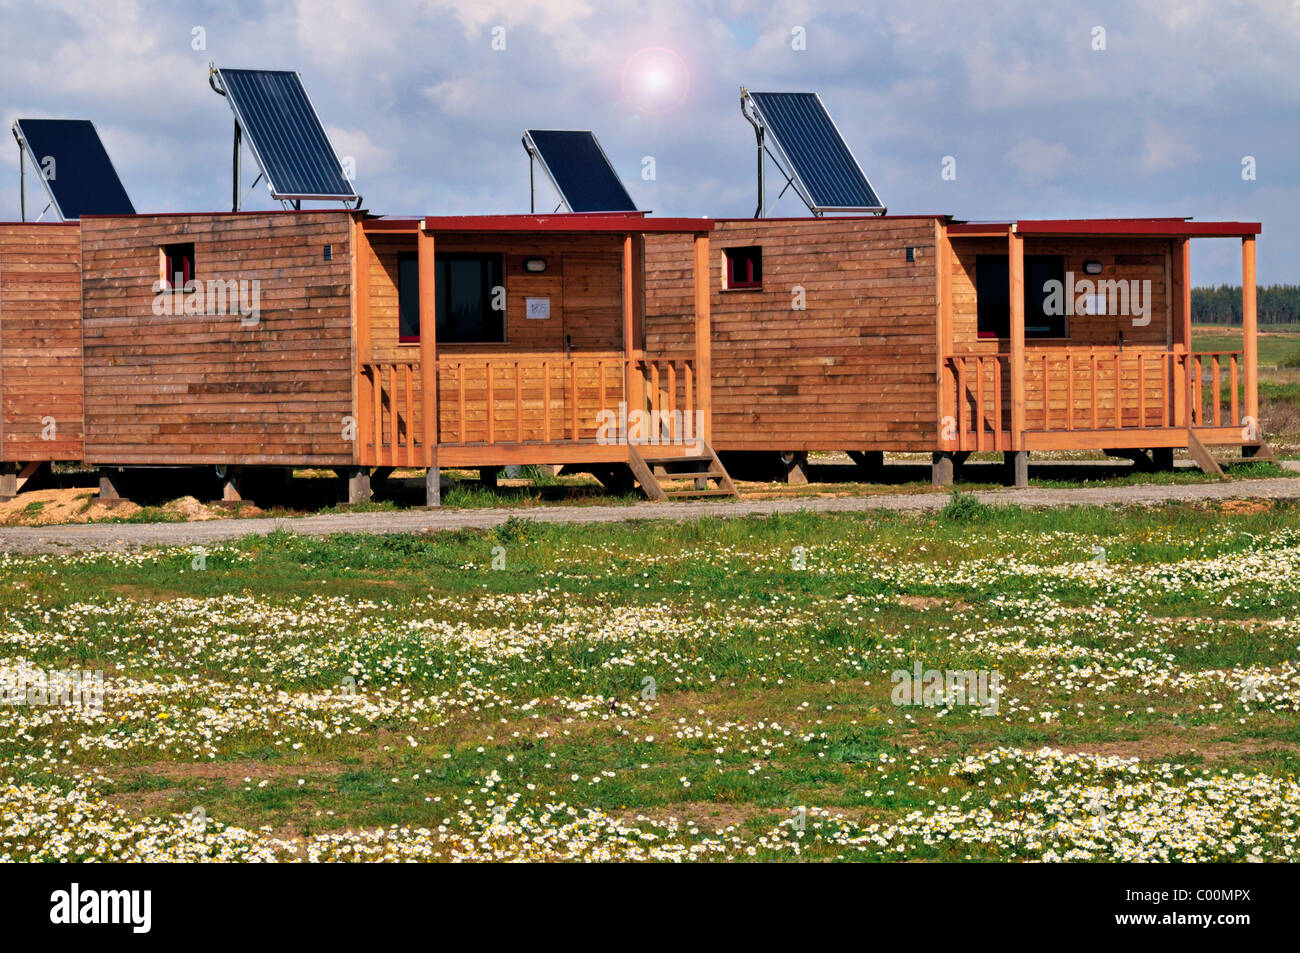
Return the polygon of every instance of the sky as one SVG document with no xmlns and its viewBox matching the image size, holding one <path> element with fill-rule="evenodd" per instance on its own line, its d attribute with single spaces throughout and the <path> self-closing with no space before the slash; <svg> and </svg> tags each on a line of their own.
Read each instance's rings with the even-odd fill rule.
<svg viewBox="0 0 1300 953">
<path fill-rule="evenodd" d="M 527 212 L 529 163 L 519 140 L 524 128 L 593 128 L 639 207 L 660 215 L 750 217 L 756 206 L 755 136 L 740 112 L 739 89 L 818 92 L 890 213 L 947 213 L 962 219 L 1179 216 L 1263 222 L 1258 248 L 1259 282 L 1300 284 L 1300 3 L 1281 0 L 890 2 L 810 0 L 704 2 L 545 0 L 432 2 L 333 0 L 236 0 L 190 4 L 149 0 L 0 0 L 0 107 L 6 127 L 21 116 L 93 119 L 139 212 L 229 210 L 232 118 L 228 104 L 207 87 L 208 65 L 298 70 L 368 209 L 381 215 Z M 1195 284 L 1240 283 L 1240 247 L 1236 239 L 1192 242 Z M 0 147 L 0 220 L 18 219 L 18 149 Z M 769 215 L 807 214 L 792 191 L 774 202 L 781 180 L 769 167 Z M 249 193 L 244 208 L 278 208 L 260 182 Z M 40 183 L 28 175 L 29 213 L 45 206 Z M 252 186 L 257 168 L 245 145 L 243 191 Z M 539 174 L 539 211 L 558 201 Z"/>
</svg>

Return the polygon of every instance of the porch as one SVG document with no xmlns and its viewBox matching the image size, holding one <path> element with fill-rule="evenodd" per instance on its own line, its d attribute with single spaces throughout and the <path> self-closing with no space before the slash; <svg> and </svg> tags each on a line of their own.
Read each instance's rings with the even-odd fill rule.
<svg viewBox="0 0 1300 953">
<path fill-rule="evenodd" d="M 1163 451 L 1185 446 L 1203 467 L 1218 472 L 1206 446 L 1240 446 L 1245 456 L 1267 451 L 1259 433 L 1255 268 L 1256 223 L 1155 220 L 1059 221 L 948 225 L 940 245 L 952 268 L 940 268 L 939 447 L 936 457 L 936 481 L 950 480 L 953 456 L 984 451 L 1003 452 L 1014 465 L 1017 485 L 1023 485 L 1030 451 Z M 1190 242 L 1192 237 L 1225 237 L 1241 239 L 1243 321 L 1241 349 L 1196 352 L 1192 345 Z M 987 262 L 1006 270 L 993 288 L 978 272 Z M 997 295 L 1004 324 L 992 332 L 988 298 Z M 1049 310 L 1050 290 L 1067 303 L 1063 312 Z M 1129 285 L 1140 299 L 1140 312 L 1129 308 Z M 1032 280 L 1027 288 L 1027 259 L 1033 257 Z M 1036 284 L 1055 271 L 1062 278 Z"/>
<path fill-rule="evenodd" d="M 429 504 L 438 503 L 436 472 L 440 467 L 483 468 L 528 464 L 629 465 L 651 498 L 667 496 L 654 477 L 665 474 L 665 461 L 699 463 L 695 473 L 683 466 L 700 496 L 723 489 L 725 473 L 711 451 L 708 265 L 710 220 L 648 219 L 638 215 L 577 215 L 358 220 L 356 288 L 355 464 L 367 475 L 370 468 L 416 467 L 428 470 Z M 644 234 L 653 231 L 692 234 L 694 307 L 678 316 L 687 350 L 647 352 L 644 342 Z M 482 269 L 482 305 L 454 285 L 461 266 Z M 467 333 L 466 315 L 484 324 Z"/>
</svg>

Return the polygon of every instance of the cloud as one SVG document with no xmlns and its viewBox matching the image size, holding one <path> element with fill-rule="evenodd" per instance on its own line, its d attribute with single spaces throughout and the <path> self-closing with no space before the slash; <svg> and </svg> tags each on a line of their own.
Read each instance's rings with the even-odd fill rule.
<svg viewBox="0 0 1300 953">
<path fill-rule="evenodd" d="M 1006 153 L 1005 159 L 1018 170 L 1024 183 L 1032 185 L 1059 178 L 1067 172 L 1073 152 L 1068 146 L 1058 142 L 1050 143 L 1036 137 L 1030 136 L 1020 140 Z"/>
<path fill-rule="evenodd" d="M 1164 214 L 1267 219 L 1259 254 L 1263 280 L 1293 280 L 1300 239 L 1290 168 L 1300 146 L 1300 5 L 1258 0 L 1155 0 L 1143 5 L 1101 0 L 1087 7 L 1009 0 L 993 16 L 982 5 L 916 0 L 905 5 L 857 0 L 721 0 L 618 5 L 585 0 L 239 0 L 182 7 L 156 0 L 63 1 L 21 5 L 0 1 L 0 110 L 8 120 L 23 114 L 94 118 L 139 209 L 220 209 L 229 206 L 230 108 L 207 88 L 207 64 L 299 69 L 340 153 L 354 156 L 367 207 L 379 212 L 518 211 L 527 208 L 527 161 L 518 139 L 526 126 L 593 128 L 637 200 L 661 214 L 750 215 L 755 205 L 754 135 L 739 113 L 738 87 L 817 90 L 892 212 L 949 212 L 964 218 Z M 624 94 L 623 70 L 640 49 L 659 46 L 677 53 L 690 79 L 680 106 L 660 116 L 644 112 Z M 17 215 L 16 188 L 0 186 L 0 218 Z M 1260 180 L 1240 180 L 1240 157 L 1257 156 Z M 1213 263 L 1202 281 L 1233 280 L 1232 268 Z M 802 215 L 802 205 L 788 192 L 773 212 Z M 940 159 L 958 157 L 958 179 L 940 179 Z M 641 157 L 656 159 L 657 180 L 639 179 Z M 506 49 L 492 50 L 492 27 L 505 26 Z M 1092 30 L 1106 27 L 1106 50 L 1093 50 Z M 260 186 L 248 207 L 275 207 Z M 792 48 L 791 30 L 802 26 L 807 49 Z M 203 27 L 204 49 L 193 49 L 194 27 Z M 246 154 L 246 188 L 256 166 Z"/>
</svg>

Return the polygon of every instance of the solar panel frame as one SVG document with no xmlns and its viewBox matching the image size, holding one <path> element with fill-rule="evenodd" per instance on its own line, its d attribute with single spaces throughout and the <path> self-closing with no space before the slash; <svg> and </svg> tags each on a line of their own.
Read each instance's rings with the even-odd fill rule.
<svg viewBox="0 0 1300 953">
<path fill-rule="evenodd" d="M 216 72 L 219 77 L 232 111 L 266 180 L 272 198 L 281 201 L 313 200 L 328 201 L 349 201 L 359 198 L 355 188 L 343 171 L 342 164 L 298 71 L 294 70 L 277 70 L 217 68 Z M 243 93 L 231 88 L 228 77 L 240 77 L 253 74 L 282 76 L 292 76 L 308 113 L 328 149 L 328 157 L 337 168 L 338 179 L 346 186 L 347 191 L 320 191 L 281 189 L 276 182 L 283 184 L 283 179 L 273 176 L 268 164 L 268 157 L 258 134 L 249 122 L 249 112 L 240 103 L 239 98 Z M 236 87 L 241 85 L 237 78 Z"/>
<path fill-rule="evenodd" d="M 134 206 L 93 122 L 89 120 L 37 119 L 16 119 L 11 129 L 19 141 L 25 154 L 31 156 L 47 195 L 62 220 L 67 221 L 79 220 L 84 214 L 136 214 Z M 48 155 L 55 154 L 43 148 L 33 149 L 32 131 L 36 131 L 38 144 L 42 137 L 41 126 L 46 124 L 62 124 L 68 126 L 88 127 L 117 189 L 124 206 L 111 203 L 102 203 L 92 206 L 65 210 L 56 188 L 44 175 L 38 151 Z M 58 183 L 58 168 L 68 166 L 67 161 L 56 158 L 56 169 L 55 182 Z M 65 194 L 64 199 L 72 198 Z"/>
<path fill-rule="evenodd" d="M 639 211 L 625 185 L 612 164 L 595 134 L 593 130 L 545 129 L 526 129 L 523 134 L 530 156 L 536 158 L 563 202 L 570 212 L 587 213 L 619 213 Z M 589 136 L 591 141 L 613 180 L 627 202 L 627 208 L 575 208 L 574 202 L 561 185 L 554 171 L 546 159 L 544 150 L 536 143 L 534 133 L 550 133 L 583 134 Z"/>
<path fill-rule="evenodd" d="M 745 91 L 747 96 L 770 139 L 783 159 L 798 190 L 811 210 L 817 212 L 860 212 L 883 213 L 887 210 L 854 153 L 818 93 L 780 93 Z M 814 101 L 861 179 L 874 204 L 859 204 L 849 205 L 820 203 L 812 188 L 801 174 L 799 166 L 792 158 L 774 124 L 769 110 L 763 108 L 762 97 L 801 97 Z"/>
</svg>

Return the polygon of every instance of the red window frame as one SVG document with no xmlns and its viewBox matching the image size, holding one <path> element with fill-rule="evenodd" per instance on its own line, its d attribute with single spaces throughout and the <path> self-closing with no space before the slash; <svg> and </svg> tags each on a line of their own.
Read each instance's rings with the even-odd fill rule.
<svg viewBox="0 0 1300 953">
<path fill-rule="evenodd" d="M 190 281 L 194 280 L 194 269 L 195 251 L 193 243 L 176 243 L 162 246 L 163 260 L 163 273 L 162 280 L 165 290 L 174 291 L 183 291 Z M 183 279 L 178 288 L 174 280 L 179 274 Z M 181 264 L 177 266 L 178 259 Z"/>
<path fill-rule="evenodd" d="M 762 289 L 762 253 L 761 246 L 745 246 L 723 249 L 727 272 L 726 289 L 744 290 Z M 738 274 L 738 265 L 743 267 L 743 273 Z"/>
</svg>

